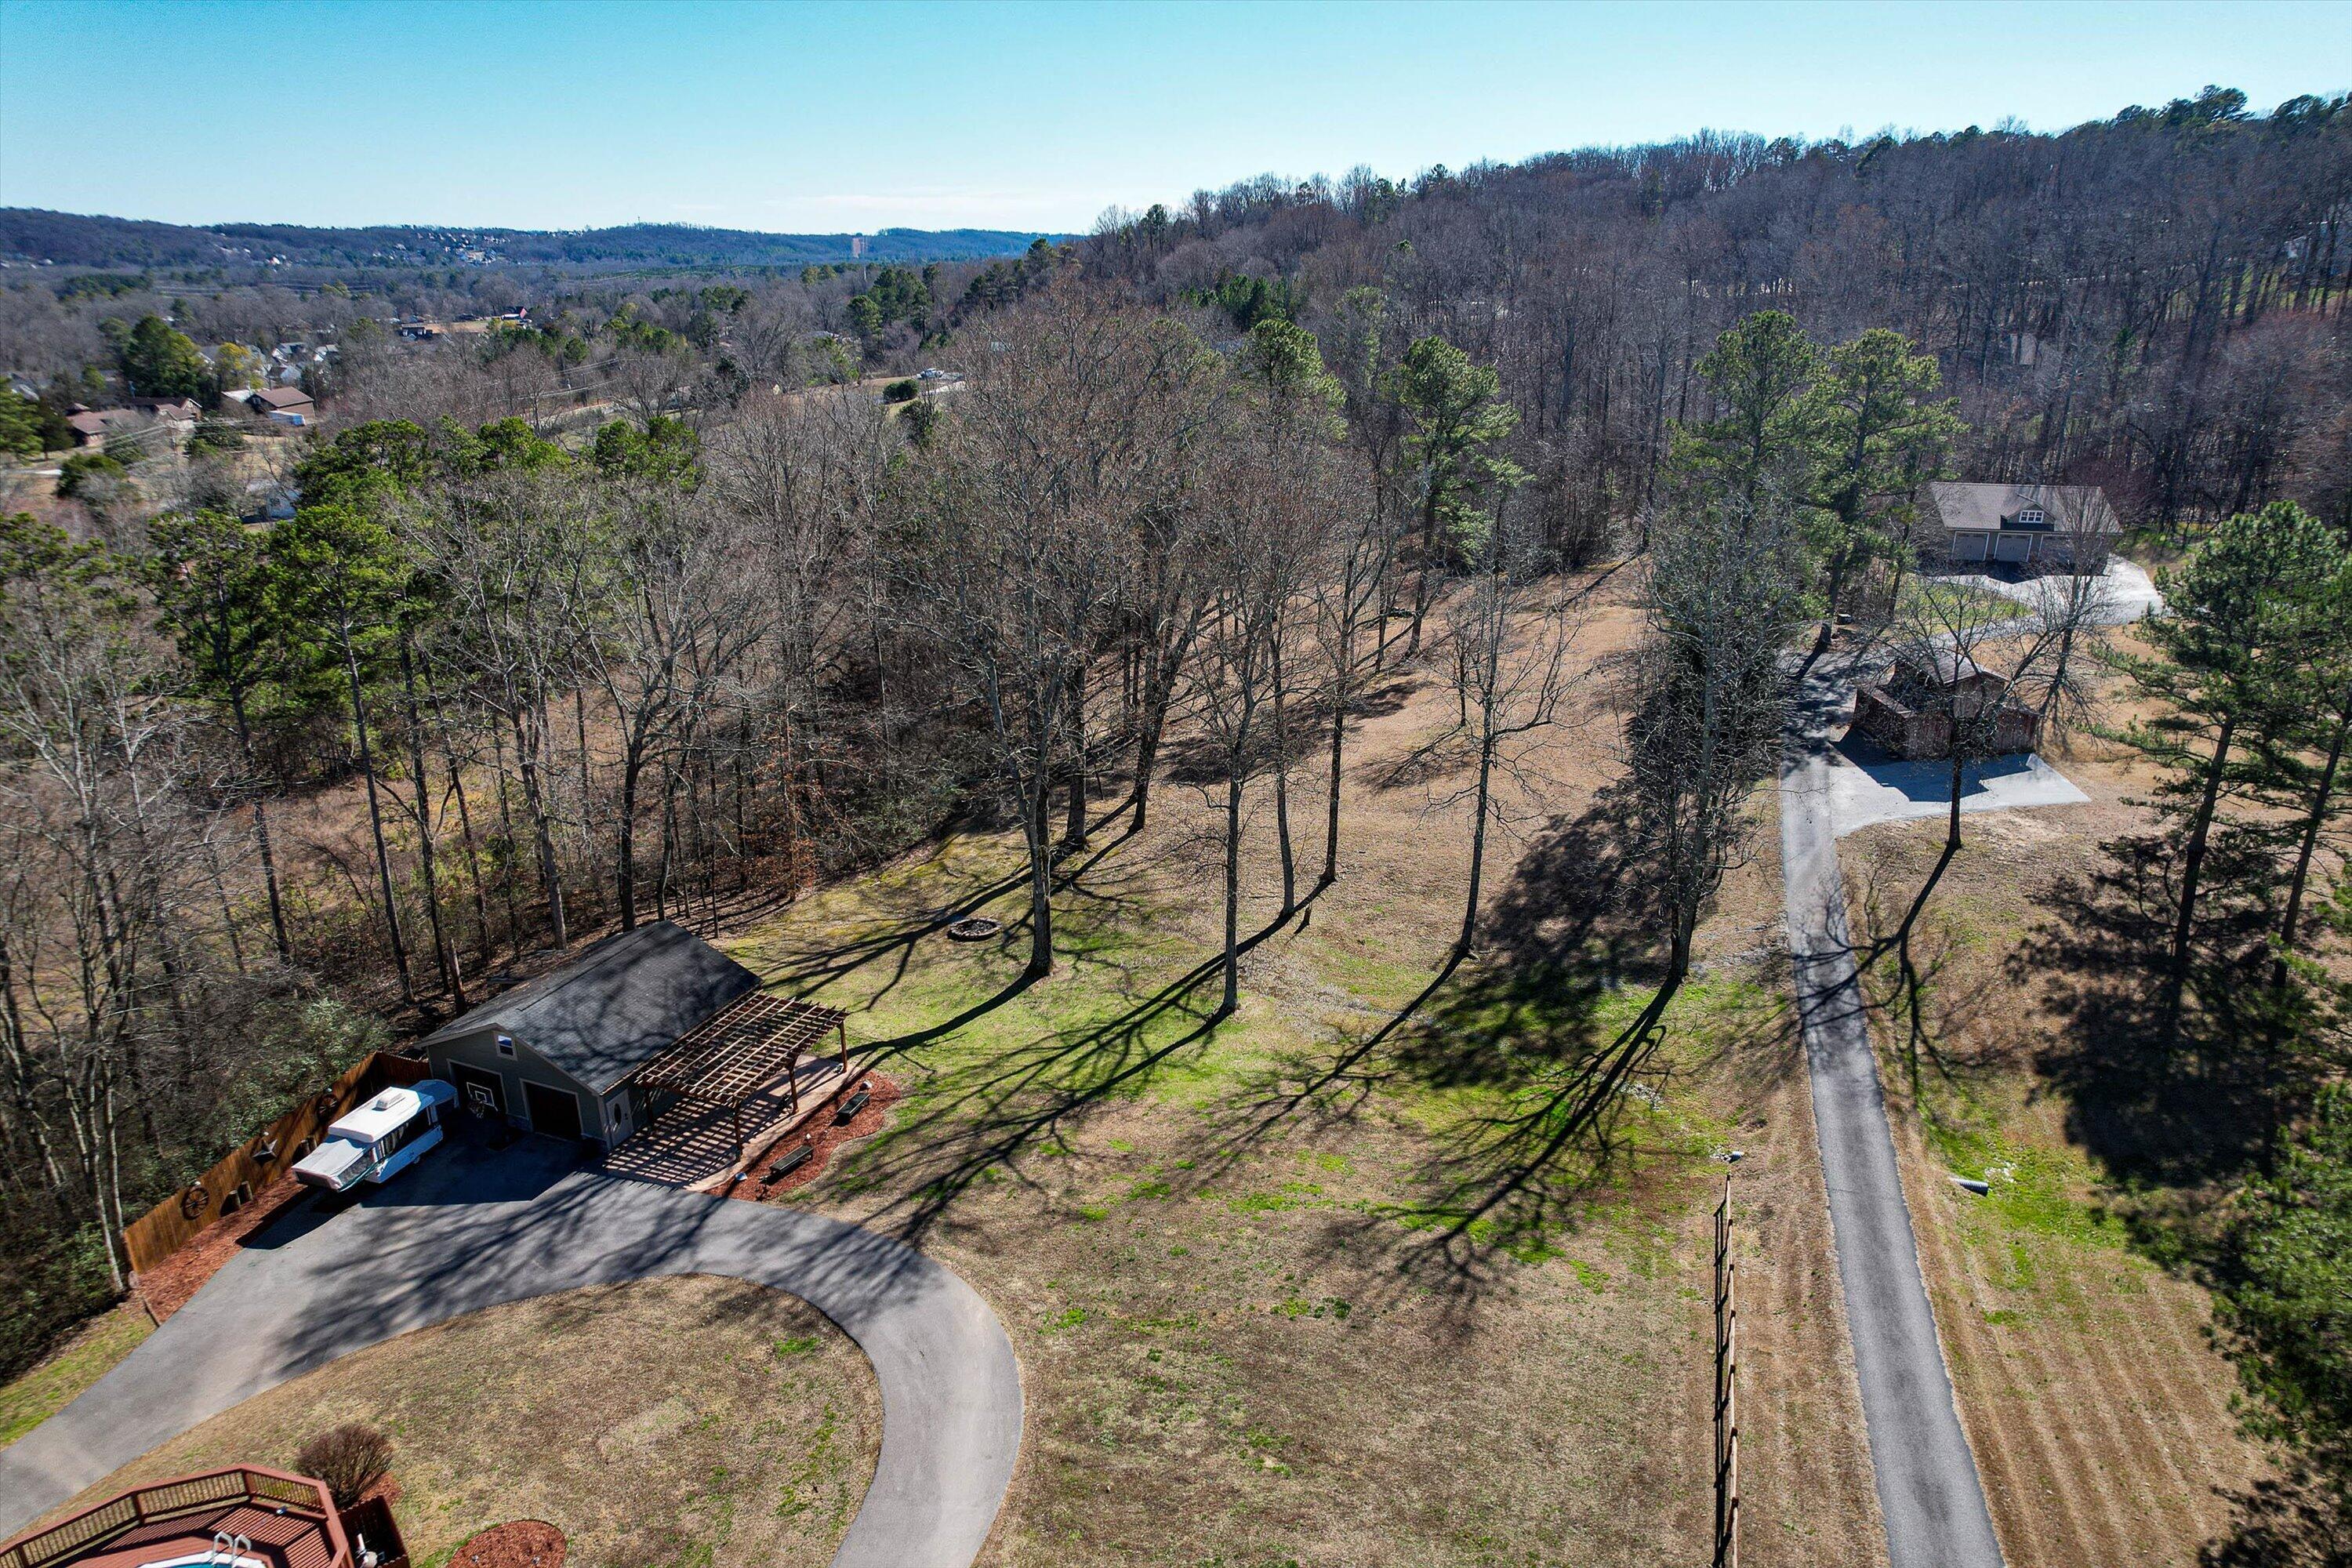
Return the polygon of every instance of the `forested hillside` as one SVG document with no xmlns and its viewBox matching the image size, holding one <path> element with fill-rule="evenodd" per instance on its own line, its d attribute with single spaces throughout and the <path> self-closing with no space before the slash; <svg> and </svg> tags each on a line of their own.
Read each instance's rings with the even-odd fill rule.
<svg viewBox="0 0 2352 1568">
<path fill-rule="evenodd" d="M 1129 279 L 1154 300 L 1215 302 L 1241 327 L 1265 313 L 1299 313 L 1328 336 L 1349 333 L 1351 290 L 1376 287 L 1421 330 L 1439 331 L 1497 371 L 1525 421 L 1521 453 L 1558 538 L 1593 542 L 1654 497 L 1668 425 L 1696 407 L 1695 363 L 1724 325 L 1756 308 L 1785 309 L 1827 340 L 1888 326 L 1934 354 L 1971 431 L 1956 468 L 1974 478 L 2100 481 L 2137 520 L 2171 527 L 2289 493 L 2341 521 L 2352 506 L 2352 386 L 2341 331 L 2352 264 L 2352 122 L 2340 99 L 2303 98 L 2252 117 L 2241 94 L 2218 89 L 2159 110 L 2136 110 L 2057 135 L 2003 130 L 1814 144 L 1706 135 L 1671 145 L 1584 151 L 1454 172 L 1437 168 L 1400 185 L 1360 170 L 1338 182 L 1260 179 L 1141 215 L 1114 215 L 1083 247 L 1091 267 Z"/>
<path fill-rule="evenodd" d="M 587 268 L 626 267 L 708 268 L 793 267 L 863 258 L 898 262 L 981 258 L 1018 254 L 1039 236 L 1009 231 L 884 229 L 854 248 L 852 235 L 772 234 L 682 225 L 635 224 L 602 229 L 557 232 L 446 225 L 388 225 L 342 229 L 244 221 L 196 226 L 25 208 L 0 209 L 0 258 L 37 264 L 119 269 L 236 268 L 267 265 L 325 268 L 446 265 L 455 262 L 557 265 Z"/>
</svg>

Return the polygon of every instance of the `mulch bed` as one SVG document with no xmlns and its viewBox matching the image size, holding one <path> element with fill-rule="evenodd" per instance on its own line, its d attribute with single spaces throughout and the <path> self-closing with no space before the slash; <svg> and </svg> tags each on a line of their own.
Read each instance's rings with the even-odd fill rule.
<svg viewBox="0 0 2352 1568">
<path fill-rule="evenodd" d="M 566 1539 L 555 1526 L 541 1521 L 518 1521 L 493 1527 L 472 1537 L 449 1560 L 449 1568 L 560 1568 L 566 1552 Z"/>
<path fill-rule="evenodd" d="M 306 1190 L 289 1172 L 273 1180 L 236 1213 L 205 1227 L 162 1262 L 138 1275 L 137 1292 L 159 1323 L 173 1314 L 240 1250 L 248 1237 L 303 1195 Z"/>
<path fill-rule="evenodd" d="M 873 1135 L 882 1128 L 889 1107 L 905 1092 L 897 1081 L 879 1074 L 865 1072 L 845 1086 L 835 1098 L 843 1101 L 861 1086 L 869 1088 L 869 1100 L 847 1124 L 836 1124 L 832 1109 L 822 1110 L 802 1131 L 783 1139 L 764 1153 L 760 1162 L 733 1183 L 727 1196 L 755 1201 L 781 1198 L 814 1180 L 828 1165 L 831 1153 L 844 1144 Z M 771 1184 L 762 1185 L 759 1178 L 776 1160 L 801 1145 L 804 1139 L 814 1140 L 814 1154 L 793 1172 Z"/>
</svg>

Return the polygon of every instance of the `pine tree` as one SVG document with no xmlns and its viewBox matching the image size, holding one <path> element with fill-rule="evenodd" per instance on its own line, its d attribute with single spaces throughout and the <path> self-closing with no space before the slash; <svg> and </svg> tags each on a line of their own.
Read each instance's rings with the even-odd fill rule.
<svg viewBox="0 0 2352 1568">
<path fill-rule="evenodd" d="M 2210 847 L 2226 807 L 2252 795 L 2264 776 L 2258 736 L 2284 709 L 2339 628 L 2329 624 L 2330 590 L 2346 561 L 2336 535 L 2293 503 L 2278 502 L 2226 521 L 2195 549 L 2179 572 L 2158 574 L 2171 613 L 2147 624 L 2158 656 L 2121 655 L 2117 660 L 2143 693 L 2162 704 L 2158 716 L 2123 731 L 2121 737 L 2168 773 L 2155 795 L 2178 842 L 2180 866 L 2163 997 L 2166 1027 L 2178 1027 Z"/>
</svg>

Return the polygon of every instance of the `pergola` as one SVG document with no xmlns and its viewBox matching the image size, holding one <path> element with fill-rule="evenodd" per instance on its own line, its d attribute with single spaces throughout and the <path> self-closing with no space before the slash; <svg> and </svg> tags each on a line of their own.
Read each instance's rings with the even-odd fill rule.
<svg viewBox="0 0 2352 1568">
<path fill-rule="evenodd" d="M 784 1081 L 790 1111 L 797 1112 L 796 1070 L 803 1056 L 831 1035 L 836 1036 L 842 1070 L 849 1070 L 845 1012 L 798 999 L 785 999 L 754 992 L 737 1000 L 674 1042 L 640 1069 L 633 1080 L 641 1089 L 675 1093 L 683 1099 L 730 1108 L 739 1157 L 744 1145 L 741 1105 L 780 1078 Z"/>
</svg>

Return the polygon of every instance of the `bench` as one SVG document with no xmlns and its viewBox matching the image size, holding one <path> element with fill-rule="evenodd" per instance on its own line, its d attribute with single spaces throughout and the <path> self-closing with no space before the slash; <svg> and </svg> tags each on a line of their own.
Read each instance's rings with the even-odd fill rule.
<svg viewBox="0 0 2352 1568">
<path fill-rule="evenodd" d="M 771 1185 L 808 1162 L 814 1153 L 813 1142 L 805 1141 L 774 1162 L 760 1179 L 762 1185 Z"/>
<path fill-rule="evenodd" d="M 836 1124 L 845 1124 L 853 1119 L 870 1100 L 870 1093 L 866 1089 L 861 1088 L 836 1110 L 835 1119 Z"/>
</svg>

